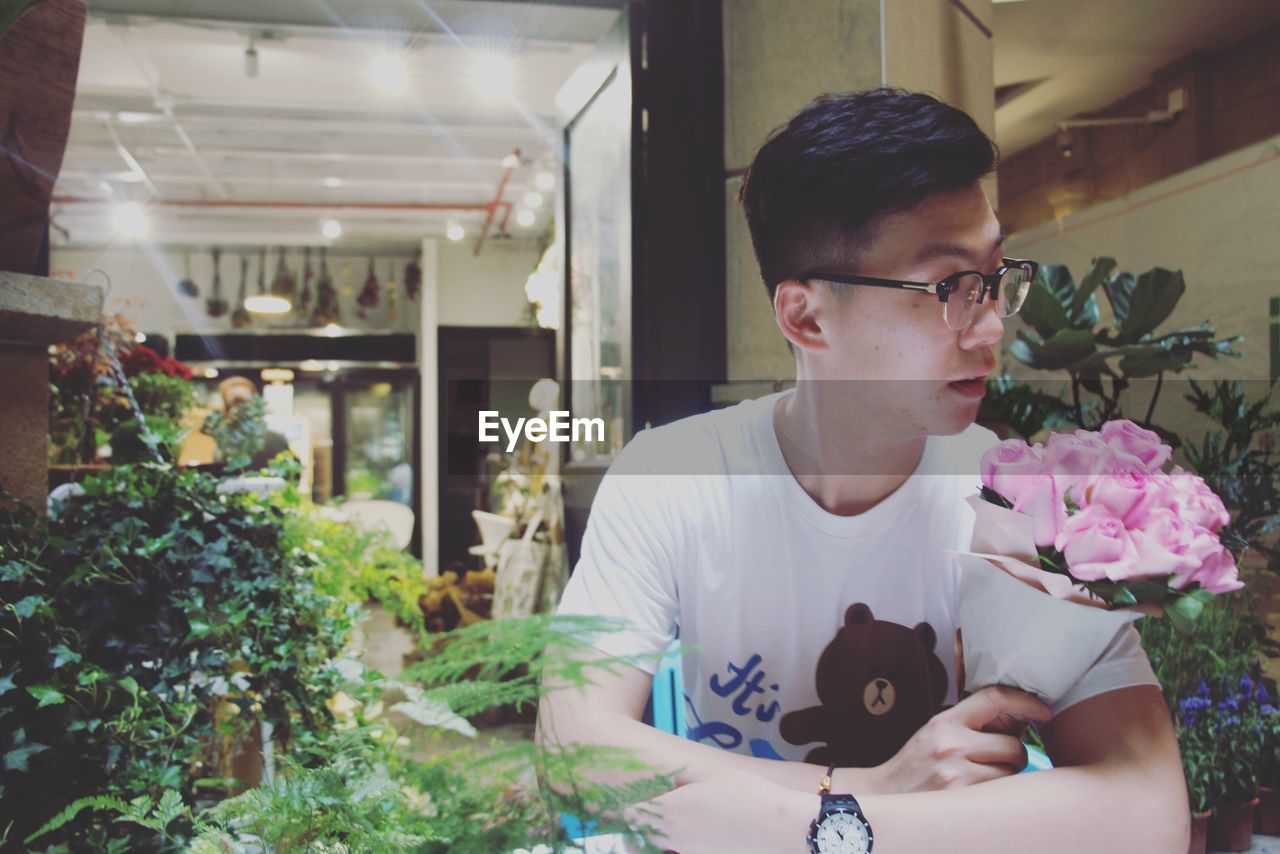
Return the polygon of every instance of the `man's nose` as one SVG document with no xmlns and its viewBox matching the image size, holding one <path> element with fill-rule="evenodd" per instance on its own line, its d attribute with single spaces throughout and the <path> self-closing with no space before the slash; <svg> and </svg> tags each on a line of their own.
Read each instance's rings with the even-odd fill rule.
<svg viewBox="0 0 1280 854">
<path fill-rule="evenodd" d="M 997 299 L 989 298 L 979 305 L 977 314 L 972 324 L 960 332 L 960 346 L 965 349 L 978 349 L 982 347 L 994 347 L 1003 338 L 1004 320 L 999 313 Z"/>
</svg>

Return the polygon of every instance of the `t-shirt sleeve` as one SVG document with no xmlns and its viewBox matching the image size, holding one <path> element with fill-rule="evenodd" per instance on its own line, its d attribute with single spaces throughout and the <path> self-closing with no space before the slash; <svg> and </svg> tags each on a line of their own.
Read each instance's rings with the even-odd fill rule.
<svg viewBox="0 0 1280 854">
<path fill-rule="evenodd" d="M 630 446 L 605 476 L 592 504 L 579 560 L 562 597 L 557 614 L 601 617 L 618 621 L 620 628 L 588 638 L 593 647 L 609 655 L 631 657 L 632 664 L 652 674 L 661 656 L 675 636 L 677 619 L 677 595 L 673 572 L 677 538 L 667 490 L 663 490 L 660 477 L 637 468 L 638 455 Z"/>
<path fill-rule="evenodd" d="M 1082 701 L 1114 690 L 1141 685 L 1160 685 L 1141 646 L 1139 634 L 1132 625 L 1126 625 L 1091 667 L 1051 708 L 1055 716 L 1070 707 Z"/>
</svg>

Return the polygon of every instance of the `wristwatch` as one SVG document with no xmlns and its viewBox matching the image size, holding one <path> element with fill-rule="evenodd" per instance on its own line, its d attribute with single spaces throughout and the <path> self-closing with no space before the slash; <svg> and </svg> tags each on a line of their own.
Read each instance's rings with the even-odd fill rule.
<svg viewBox="0 0 1280 854">
<path fill-rule="evenodd" d="M 831 794 L 833 766 L 829 767 L 820 784 L 821 806 L 817 817 L 811 824 L 806 840 L 814 854 L 870 854 L 874 842 L 871 826 L 854 797 L 849 794 Z"/>
</svg>

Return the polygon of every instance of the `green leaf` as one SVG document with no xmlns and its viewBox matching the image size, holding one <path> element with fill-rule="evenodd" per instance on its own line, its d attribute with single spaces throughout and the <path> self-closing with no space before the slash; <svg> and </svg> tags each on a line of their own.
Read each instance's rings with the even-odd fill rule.
<svg viewBox="0 0 1280 854">
<path fill-rule="evenodd" d="M 70 804 L 44 825 L 24 839 L 24 844 L 30 845 L 33 841 L 64 826 L 86 807 L 90 807 L 96 810 L 101 809 L 110 809 L 121 812 L 127 809 L 127 805 L 117 798 L 101 796 L 94 796 L 79 799 Z"/>
<path fill-rule="evenodd" d="M 133 677 L 127 676 L 119 679 L 119 685 L 126 690 L 135 701 L 137 700 L 139 691 L 139 685 Z"/>
<path fill-rule="evenodd" d="M 17 672 L 15 669 L 3 675 L 0 675 L 0 696 L 17 687 L 12 676 Z"/>
<path fill-rule="evenodd" d="M 25 772 L 29 770 L 28 763 L 31 756 L 49 749 L 47 745 L 36 743 L 29 743 L 5 754 L 2 765 L 4 769 L 17 772 Z"/>
<path fill-rule="evenodd" d="M 1154 330 L 1168 318 L 1185 292 L 1185 283 L 1181 272 L 1170 271 L 1162 268 L 1156 268 L 1140 275 L 1137 279 L 1130 298 L 1128 313 L 1120 324 L 1117 340 L 1121 343 L 1136 341 Z"/>
<path fill-rule="evenodd" d="M 64 643 L 60 643 L 52 647 L 50 651 L 54 654 L 53 669 L 57 669 L 68 663 L 76 663 L 81 661 L 81 656 L 77 653 L 71 650 Z"/>
<path fill-rule="evenodd" d="M 1127 377 L 1134 378 L 1153 376 L 1165 371 L 1179 372 L 1191 362 L 1193 354 L 1186 350 L 1172 350 L 1161 347 L 1154 347 L 1142 352 L 1135 352 L 1125 356 L 1119 361 L 1119 368 Z"/>
<path fill-rule="evenodd" d="M 1010 351 L 1014 356 L 1032 367 L 1043 370 L 1055 370 L 1071 368 L 1083 360 L 1093 355 L 1096 351 L 1093 332 L 1085 330 L 1063 329 L 1055 333 L 1040 345 L 1022 330 L 1018 330 L 1016 344 L 1022 343 L 1021 347 L 1011 346 Z"/>
<path fill-rule="evenodd" d="M 1038 272 L 1029 289 L 1024 303 L 1019 312 L 1019 317 L 1042 337 L 1047 338 L 1070 325 L 1069 305 L 1074 294 L 1074 284 L 1066 267 L 1059 265 L 1044 265 Z"/>
<path fill-rule="evenodd" d="M 449 705 L 442 700 L 425 695 L 419 688 L 408 692 L 409 699 L 395 704 L 392 709 L 400 712 L 420 725 L 451 730 L 467 736 L 475 737 L 477 732 L 470 722 L 453 712 Z"/>
<path fill-rule="evenodd" d="M 1098 313 L 1095 295 L 1096 289 L 1109 277 L 1117 265 L 1116 259 L 1108 257 L 1100 257 L 1094 259 L 1092 264 L 1075 293 L 1071 306 L 1071 314 L 1074 319 L 1082 320 L 1091 313 L 1092 318 L 1087 325 L 1090 329 L 1098 322 Z"/>
<path fill-rule="evenodd" d="M 1119 272 L 1103 283 L 1103 287 L 1110 303 L 1117 328 L 1127 320 L 1130 309 L 1130 303 L 1136 280 L 1132 274 L 1125 272 Z"/>
<path fill-rule="evenodd" d="M 27 687 L 28 693 L 38 700 L 37 708 L 43 708 L 47 706 L 56 705 L 65 702 L 65 695 L 50 685 L 43 684 Z"/>
<path fill-rule="evenodd" d="M 1194 628 L 1195 622 L 1204 611 L 1205 603 L 1201 598 L 1194 595 L 1185 595 L 1178 598 L 1171 603 L 1165 605 L 1164 611 L 1176 630 L 1185 634 L 1191 633 Z"/>
<path fill-rule="evenodd" d="M 16 615 L 20 618 L 30 618 L 36 611 L 45 601 L 44 596 L 34 595 L 29 595 L 20 600 L 12 606 Z"/>
</svg>

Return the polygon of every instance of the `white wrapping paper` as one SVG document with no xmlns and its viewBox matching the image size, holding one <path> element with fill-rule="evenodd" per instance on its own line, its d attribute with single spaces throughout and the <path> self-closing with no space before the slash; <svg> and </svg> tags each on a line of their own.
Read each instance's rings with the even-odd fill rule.
<svg viewBox="0 0 1280 854">
<path fill-rule="evenodd" d="M 1033 693 L 1051 705 L 1062 699 L 1083 674 L 1096 662 L 1122 628 L 1145 614 L 1140 609 L 1111 609 L 1060 574 L 1047 572 L 1030 563 L 1036 555 L 1030 517 L 986 502 L 975 496 L 968 499 L 977 516 L 971 552 L 951 552 L 960 569 L 957 623 L 961 628 L 966 692 L 995 684 L 1011 686 Z"/>
</svg>

